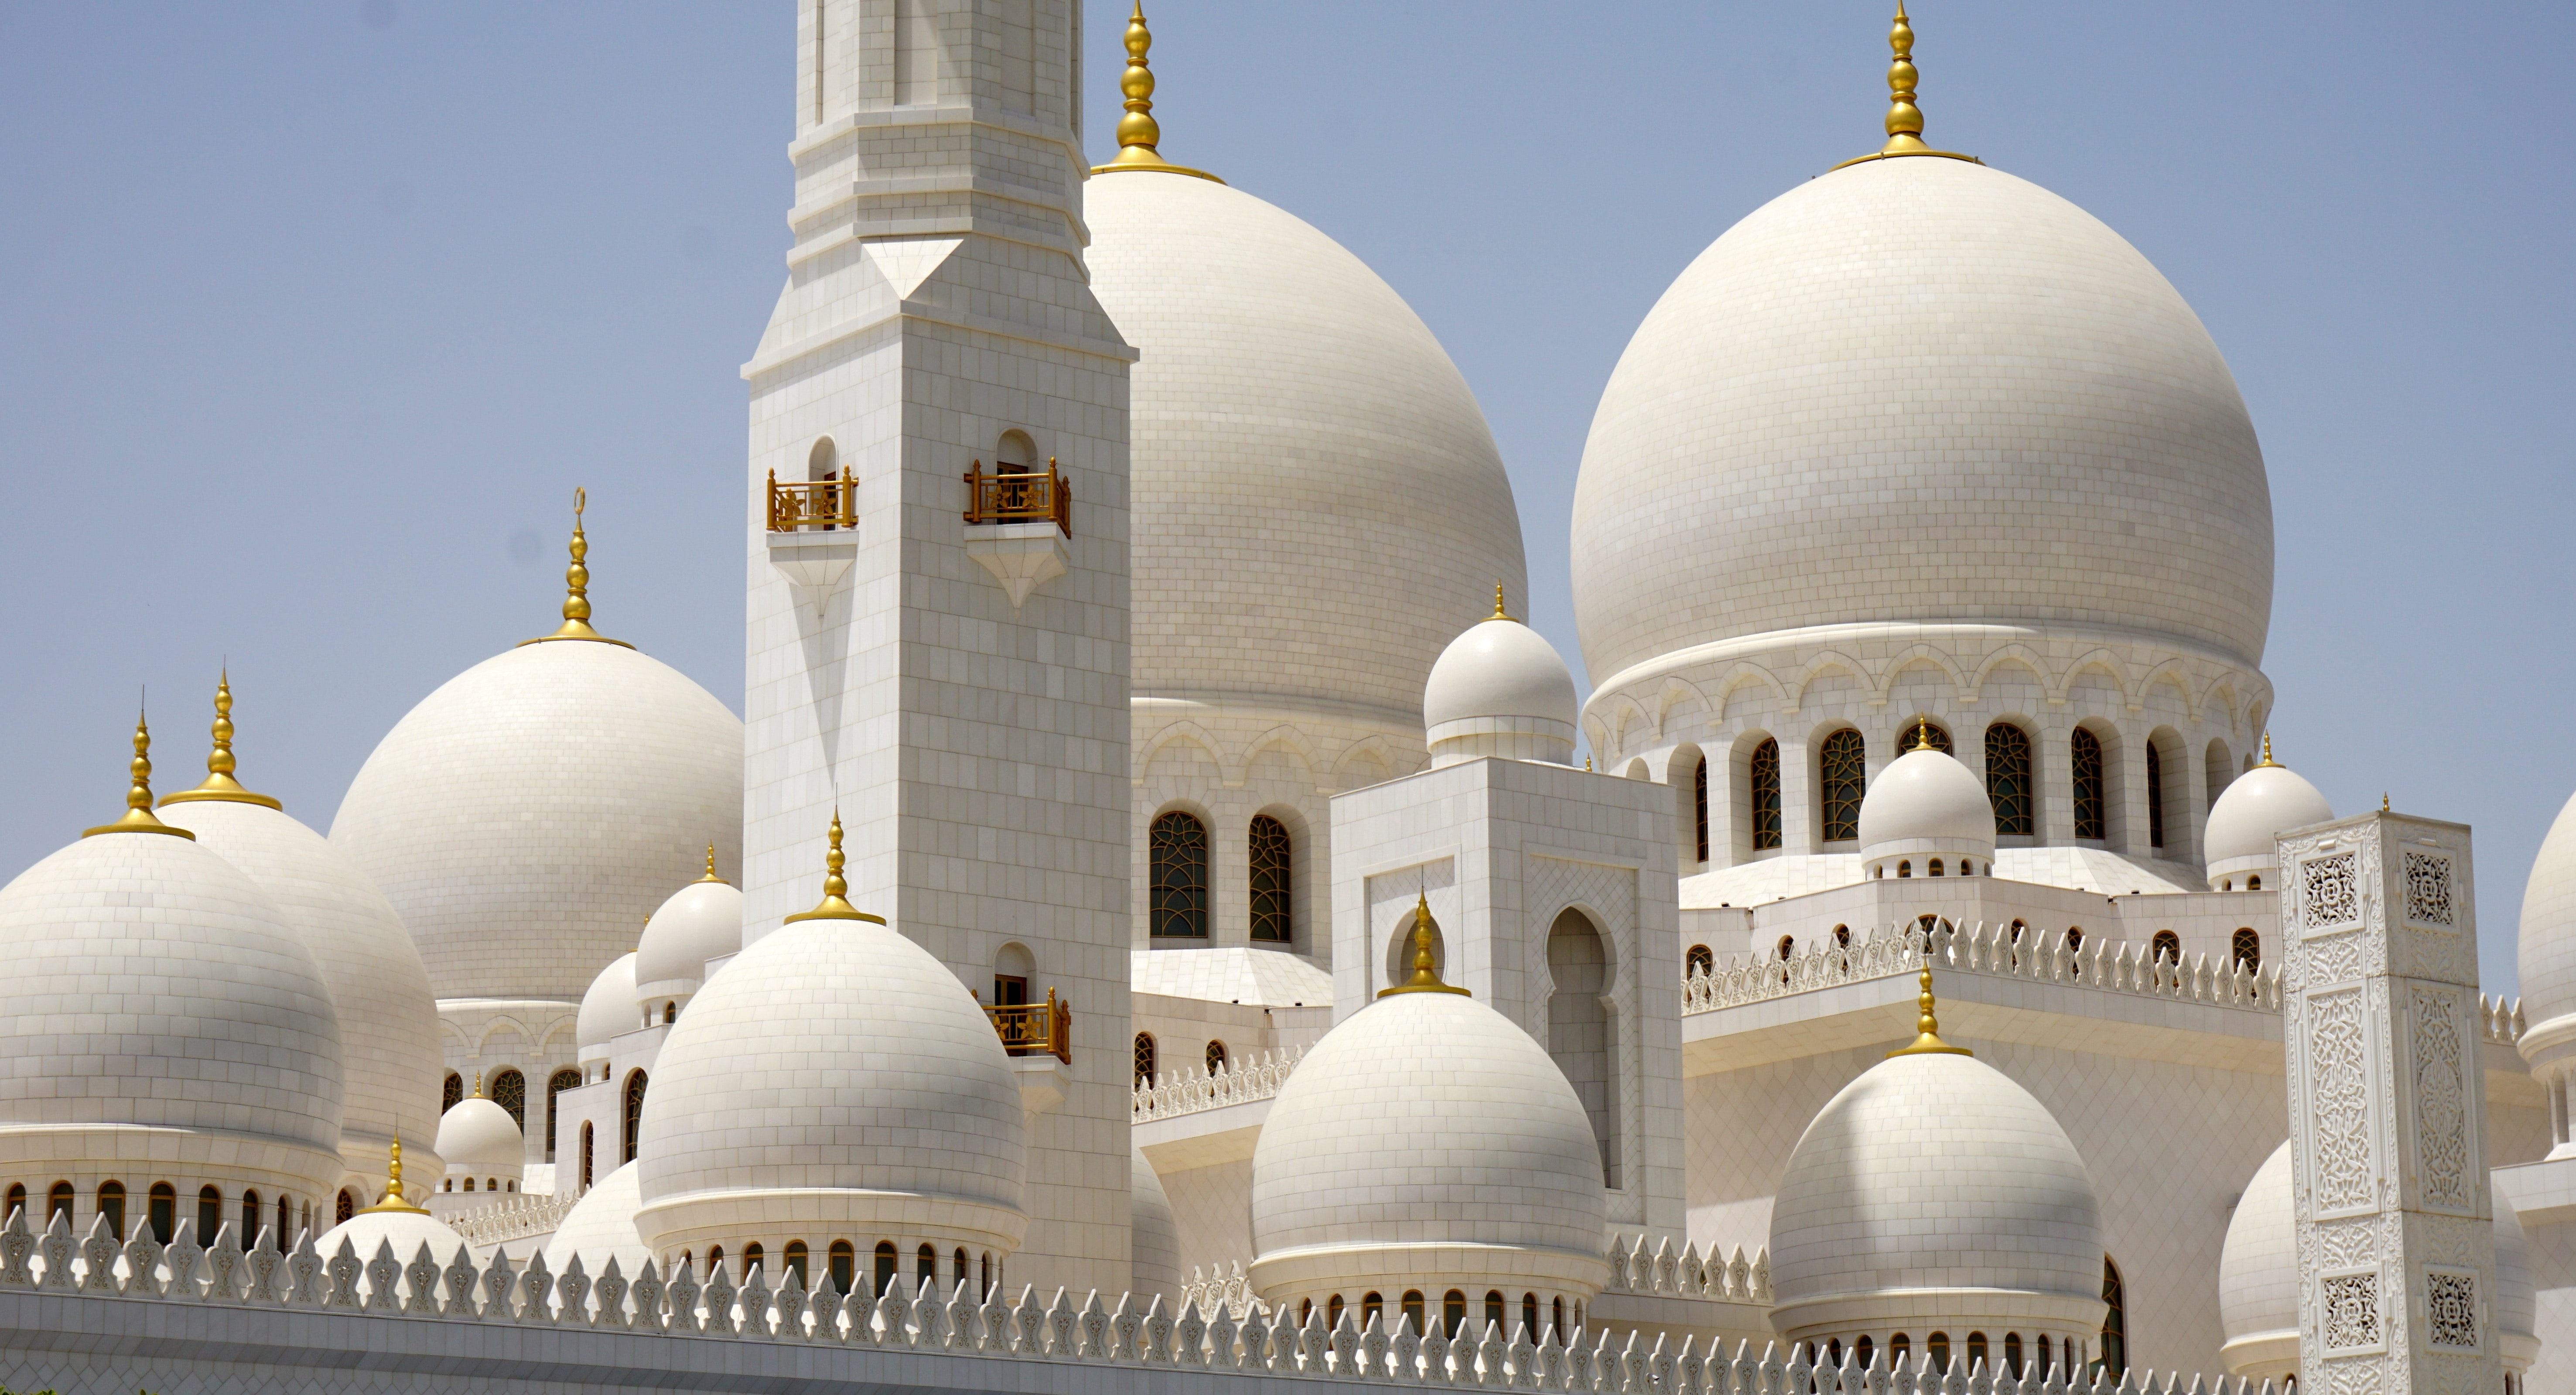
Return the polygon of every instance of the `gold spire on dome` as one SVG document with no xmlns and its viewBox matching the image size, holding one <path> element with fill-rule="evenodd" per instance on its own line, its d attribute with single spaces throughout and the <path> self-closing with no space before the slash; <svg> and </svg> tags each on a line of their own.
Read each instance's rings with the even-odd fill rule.
<svg viewBox="0 0 2576 1395">
<path fill-rule="evenodd" d="M 846 858 L 842 847 L 843 830 L 835 808 L 828 834 L 827 870 L 823 897 L 813 909 L 784 917 L 783 924 L 819 919 L 857 920 L 882 925 L 887 924 L 882 917 L 858 910 L 846 900 L 847 884 L 843 874 Z"/>
<path fill-rule="evenodd" d="M 1879 151 L 1839 163 L 1835 169 L 1872 160 L 1908 156 L 1934 156 L 1983 163 L 1974 156 L 1934 149 L 1922 142 L 1923 118 L 1915 99 L 1918 72 L 1912 61 L 1911 50 L 1914 37 L 1902 0 L 1899 1 L 1888 38 L 1893 55 L 1888 77 L 1890 104 L 1884 123 L 1888 141 Z"/>
<path fill-rule="evenodd" d="M 194 841 L 195 835 L 190 831 L 163 823 L 152 812 L 154 802 L 149 783 L 152 766 L 148 757 L 150 738 L 144 714 L 140 710 L 134 735 L 126 813 L 113 823 L 84 829 L 83 838 L 110 833 L 151 833 L 171 835 Z"/>
<path fill-rule="evenodd" d="M 1379 990 L 1378 998 L 1399 994 L 1430 992 L 1472 996 L 1468 989 L 1443 983 L 1435 970 L 1431 948 L 1432 923 L 1427 904 L 1427 894 L 1418 893 L 1414 930 L 1415 949 L 1412 976 L 1406 983 Z"/>
<path fill-rule="evenodd" d="M 1932 728 L 1927 718 L 1918 723 L 1918 740 L 1916 745 L 1909 749 L 1909 753 L 1916 751 L 1937 751 L 1938 749 L 1931 740 Z"/>
<path fill-rule="evenodd" d="M 715 844 L 711 841 L 707 846 L 705 857 L 705 873 L 699 881 L 726 884 L 725 880 L 718 875 L 716 868 L 716 857 Z"/>
<path fill-rule="evenodd" d="M 236 761 L 231 747 L 235 728 L 229 716 L 233 702 L 226 670 L 222 671 L 214 701 L 216 716 L 212 728 L 212 749 L 207 761 L 208 777 L 197 788 L 161 797 L 160 806 L 189 801 L 216 801 L 249 803 L 282 810 L 282 804 L 276 798 L 247 790 L 235 780 Z"/>
<path fill-rule="evenodd" d="M 1517 619 L 1508 613 L 1505 602 L 1505 588 L 1503 583 L 1498 581 L 1495 586 L 1495 596 L 1494 611 L 1487 619 L 1492 620 L 1513 621 Z"/>
<path fill-rule="evenodd" d="M 1890 1057 L 1917 1054 L 1954 1054 L 1972 1056 L 1969 1050 L 1948 1045 L 1939 1038 L 1931 969 L 1927 963 L 1920 972 L 1918 1006 L 1918 1037 L 1912 1044 L 1889 1053 Z"/>
<path fill-rule="evenodd" d="M 1193 176 L 1221 184 L 1225 181 L 1209 172 L 1168 163 L 1157 152 L 1162 133 L 1151 111 L 1156 81 L 1149 69 L 1147 54 L 1153 42 L 1140 6 L 1142 0 L 1137 0 L 1123 39 L 1130 61 L 1120 80 L 1126 114 L 1117 123 L 1116 134 L 1121 150 L 1109 163 L 1091 168 L 1093 174 L 1133 171 L 1163 172 Z"/>
<path fill-rule="evenodd" d="M 2273 757 L 2271 738 L 2267 728 L 2263 735 L 2261 755 L 2256 768 L 2271 767 L 2278 765 Z"/>
<path fill-rule="evenodd" d="M 392 1139 L 389 1152 L 387 1191 L 383 1200 L 376 1204 L 362 1209 L 358 1214 L 388 1213 L 429 1214 L 426 1209 L 409 1203 L 405 1197 L 402 1180 L 401 1144 L 398 1131 Z"/>
<path fill-rule="evenodd" d="M 570 561 L 566 573 L 567 595 L 562 607 L 563 624 L 555 633 L 519 642 L 521 646 L 551 641 L 570 640 L 594 641 L 632 648 L 630 643 L 601 635 L 588 623 L 593 610 L 587 597 L 588 570 L 586 566 L 587 543 L 581 520 L 586 504 L 586 489 L 576 487 L 575 525 L 569 545 Z"/>
</svg>

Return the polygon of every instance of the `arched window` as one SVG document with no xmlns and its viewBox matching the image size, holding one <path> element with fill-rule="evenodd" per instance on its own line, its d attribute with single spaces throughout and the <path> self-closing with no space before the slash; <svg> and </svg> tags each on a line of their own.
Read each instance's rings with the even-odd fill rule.
<svg viewBox="0 0 2576 1395">
<path fill-rule="evenodd" d="M 1222 1073 L 1228 1062 L 1227 1048 L 1221 1040 L 1211 1040 L 1205 1048 L 1204 1057 L 1205 1068 L 1211 1076 Z"/>
<path fill-rule="evenodd" d="M 2070 927 L 2066 933 L 2065 942 L 2066 948 L 2071 952 L 2080 950 L 2084 941 L 2084 932 L 2081 927 Z"/>
<path fill-rule="evenodd" d="M 1425 1326 L 1425 1296 L 1421 1290 L 1406 1290 L 1400 1301 L 1399 1319 L 1415 1335 L 1428 1335 Z"/>
<path fill-rule="evenodd" d="M 1822 803 L 1822 840 L 1827 842 L 1848 841 L 1857 838 L 1857 821 L 1866 786 L 1864 737 L 1857 730 L 1846 727 L 1829 735 L 1819 747 L 1819 768 Z"/>
<path fill-rule="evenodd" d="M 1383 1298 L 1380 1292 L 1373 1290 L 1363 1294 L 1359 1324 L 1361 1330 L 1366 1331 L 1372 1321 L 1382 1321 L 1383 1313 Z"/>
<path fill-rule="evenodd" d="M 1918 717 L 1899 732 L 1897 751 L 1899 755 L 1918 748 L 1927 738 L 1931 748 L 1946 754 L 1953 753 L 1952 740 L 1948 732 L 1925 717 Z"/>
<path fill-rule="evenodd" d="M 851 1292 L 855 1279 L 855 1251 L 851 1243 L 844 1239 L 831 1242 L 827 1252 L 827 1277 L 834 1294 L 845 1295 Z"/>
<path fill-rule="evenodd" d="M 708 1260 L 707 1272 L 710 1279 L 723 1269 L 725 1254 L 723 1246 L 715 1245 L 710 1248 Z"/>
<path fill-rule="evenodd" d="M 1343 1296 L 1337 1293 L 1329 1297 L 1326 1314 L 1326 1326 L 1328 1330 L 1338 1328 L 1345 1308 Z"/>
<path fill-rule="evenodd" d="M 262 1227 L 261 1198 L 257 1190 L 245 1190 L 242 1197 L 241 1225 L 242 1235 L 241 1242 L 245 1251 L 254 1247 Z M 65 1200 L 68 1204 L 67 1185 L 64 1184 L 66 1192 Z M 69 1210 L 67 1203 L 63 1209 Z"/>
<path fill-rule="evenodd" d="M 1451 1289 L 1444 1293 L 1442 1311 L 1443 1335 L 1454 1340 L 1462 1329 L 1467 1310 L 1467 1300 L 1462 1290 Z"/>
<path fill-rule="evenodd" d="M 1693 778 L 1696 856 L 1698 861 L 1704 864 L 1710 860 L 1710 831 L 1708 785 L 1708 763 L 1704 755 L 1695 764 Z"/>
<path fill-rule="evenodd" d="M 121 1241 L 125 1238 L 125 1210 L 126 1194 L 124 1186 L 120 1182 L 108 1181 L 101 1184 L 97 1192 L 97 1212 L 106 1220 L 112 1235 Z"/>
<path fill-rule="evenodd" d="M 2164 797 L 2161 755 L 2151 738 L 2145 745 L 2145 756 L 2149 836 L 2151 848 L 2161 849 L 2165 846 Z"/>
<path fill-rule="evenodd" d="M 742 1254 L 742 1267 L 743 1277 L 746 1282 L 750 1280 L 755 1271 L 759 1270 L 765 1261 L 765 1247 L 756 1241 L 745 1245 Z"/>
<path fill-rule="evenodd" d="M 1926 1339 L 1926 1355 L 1935 1370 L 1944 1373 L 1948 1372 L 1950 1359 L 1950 1343 L 1946 1331 L 1933 1331 Z"/>
<path fill-rule="evenodd" d="M 2259 932 L 2249 927 L 2236 930 L 2231 938 L 2231 958 L 2234 965 L 2248 973 L 2258 971 L 2261 965 L 2261 948 Z"/>
<path fill-rule="evenodd" d="M 2022 939 L 2027 928 L 2026 923 L 2022 920 L 2016 919 L 2009 925 L 2009 939 L 2011 943 L 2018 944 Z"/>
<path fill-rule="evenodd" d="M 1202 821 L 1184 811 L 1169 811 L 1155 818 L 1150 830 L 1151 876 L 1150 934 L 1157 937 L 1206 938 L 1208 910 L 1207 837 Z"/>
<path fill-rule="evenodd" d="M 567 1068 L 554 1071 L 548 1078 L 546 1108 L 545 1154 L 547 1160 L 552 1162 L 556 1149 L 558 1106 L 557 1096 L 565 1089 L 577 1088 L 582 1082 L 579 1070 Z"/>
<path fill-rule="evenodd" d="M 442 1113 L 462 1102 L 464 1095 L 464 1084 L 460 1073 L 451 1071 L 444 1076 L 442 1099 Z"/>
<path fill-rule="evenodd" d="M 1249 825 L 1249 874 L 1250 938 L 1255 942 L 1287 944 L 1292 940 L 1291 920 L 1292 896 L 1292 841 L 1284 822 L 1267 814 L 1254 816 Z"/>
<path fill-rule="evenodd" d="M 1703 944 L 1693 944 L 1686 952 L 1686 976 L 1695 976 L 1713 973 L 1714 957 L 1710 946 Z"/>
<path fill-rule="evenodd" d="M 1134 1084 L 1139 1087 L 1151 1084 L 1156 1076 L 1156 1044 L 1150 1033 L 1138 1032 L 1134 1036 L 1133 1049 Z"/>
<path fill-rule="evenodd" d="M 1539 1305 L 1535 1294 L 1525 1292 L 1522 1301 L 1522 1328 L 1526 1336 L 1526 1340 L 1535 1341 L 1539 1335 L 1538 1328 Z"/>
<path fill-rule="evenodd" d="M 25 1208 L 28 1194 L 25 1184 L 13 1184 L 8 1188 L 5 1210 L 6 1214 L 13 1215 Z"/>
<path fill-rule="evenodd" d="M 1897 865 L 1897 877 L 1910 879 L 1912 875 L 1912 866 L 1909 860 L 1901 859 Z"/>
<path fill-rule="evenodd" d="M 1505 1320 L 1505 1299 L 1499 1291 L 1489 1291 L 1485 1298 L 1485 1321 L 1488 1329 L 1499 1329 Z"/>
<path fill-rule="evenodd" d="M 1847 949 L 1850 944 L 1851 936 L 1848 926 L 1843 924 L 1838 924 L 1830 931 L 1837 947 Z"/>
<path fill-rule="evenodd" d="M 2022 1337 L 2016 1332 L 2008 1332 L 2004 1340 L 2004 1358 L 2005 1370 L 2017 1380 L 2022 1374 L 2024 1354 Z"/>
<path fill-rule="evenodd" d="M 222 1225 L 222 1195 L 218 1189 L 210 1185 L 201 1188 L 199 1193 L 196 1225 L 197 1239 L 200 1244 L 212 1246 L 216 1236 Z"/>
<path fill-rule="evenodd" d="M 354 1196 L 347 1188 L 342 1188 L 336 1196 L 334 1210 L 335 1224 L 344 1223 L 353 1217 L 357 1209 Z"/>
<path fill-rule="evenodd" d="M 2088 728 L 2076 727 L 2070 735 L 2071 786 L 2074 811 L 2074 836 L 2079 839 L 2101 840 L 2107 837 L 2103 751 L 2099 737 Z"/>
<path fill-rule="evenodd" d="M 1928 868 L 1928 876 L 1937 878 L 1945 876 L 1945 869 L 1943 860 L 1939 858 L 1929 859 Z"/>
<path fill-rule="evenodd" d="M 1612 953 L 1594 925 L 1581 911 L 1569 908 L 1557 915 L 1544 946 L 1555 991 L 1549 995 L 1547 1049 L 1586 1109 L 1594 1129 L 1607 1187 L 1621 1189 L 1623 1160 L 1620 1146 L 1618 1021 L 1604 1002 L 1616 973 Z"/>
<path fill-rule="evenodd" d="M 790 1240 L 783 1249 L 783 1262 L 785 1270 L 793 1275 L 799 1287 L 808 1287 L 808 1275 L 809 1247 L 801 1240 Z"/>
<path fill-rule="evenodd" d="M 1871 1365 L 1874 1349 L 1873 1339 L 1865 1334 L 1857 1338 L 1854 1345 L 1854 1356 L 1859 1367 L 1865 1370 Z"/>
<path fill-rule="evenodd" d="M 665 1025 L 675 1024 L 676 1020 L 676 1000 L 664 1003 L 662 1020 Z"/>
<path fill-rule="evenodd" d="M 174 1186 L 166 1182 L 154 1183 L 148 1192 L 147 1223 L 156 1244 L 167 1245 L 174 1234 L 177 1222 L 176 1212 L 177 1194 Z"/>
<path fill-rule="evenodd" d="M 297 1234 L 291 1197 L 281 1194 L 277 1200 L 277 1228 L 280 1238 L 280 1250 L 291 1248 Z"/>
<path fill-rule="evenodd" d="M 970 1258 L 967 1250 L 961 1247 L 954 1250 L 952 1257 L 952 1289 L 963 1287 L 969 1276 Z"/>
<path fill-rule="evenodd" d="M 1784 934 L 1779 939 L 1776 945 L 1776 952 L 1779 959 L 1785 961 L 1793 957 L 1795 943 L 1793 935 Z"/>
<path fill-rule="evenodd" d="M 1778 850 L 1783 846 L 1782 785 L 1779 745 L 1776 740 L 1766 739 L 1752 750 L 1748 765 L 1749 817 L 1752 849 L 1756 851 Z"/>
<path fill-rule="evenodd" d="M 1900 1369 L 1904 1368 L 1910 1355 L 1910 1339 L 1907 1333 L 1899 1332 L 1891 1336 L 1889 1343 L 1890 1364 L 1891 1368 Z"/>
<path fill-rule="evenodd" d="M 993 1260 L 992 1252 L 986 1251 L 979 1255 L 978 1293 L 981 1298 L 989 1299 L 994 1291 Z"/>
<path fill-rule="evenodd" d="M 506 1068 L 493 1077 L 491 1083 L 490 1098 L 508 1112 L 523 1134 L 525 1127 L 526 1092 L 524 1076 L 516 1068 Z"/>
<path fill-rule="evenodd" d="M 580 1129 L 579 1146 L 579 1184 L 586 1191 L 594 1182 L 594 1124 L 585 1120 Z M 472 1183 L 469 1177 L 466 1188 L 471 1191 Z"/>
<path fill-rule="evenodd" d="M 897 1275 L 898 1251 L 890 1241 L 880 1241 L 874 1249 L 874 1291 L 876 1296 L 883 1297 L 891 1288 Z"/>
<path fill-rule="evenodd" d="M 916 1258 L 916 1280 L 918 1293 L 932 1293 L 936 1291 L 938 1257 L 935 1248 L 927 1243 L 918 1247 Z"/>
<path fill-rule="evenodd" d="M 2247 879 L 2247 891 L 2261 891 L 2261 878 L 2259 874 L 2250 874 Z"/>
<path fill-rule="evenodd" d="M 637 1157 L 639 1148 L 642 1111 L 648 1082 L 647 1073 L 638 1068 L 629 1074 L 623 1091 L 621 1162 L 633 1162 Z"/>
<path fill-rule="evenodd" d="M 2171 964 L 2180 964 L 2182 956 L 2182 947 L 2179 935 L 2169 930 L 2159 930 L 2152 935 L 2150 944 L 2151 955 L 2155 960 Z"/>
<path fill-rule="evenodd" d="M 1968 1334 L 1963 1355 L 1969 1369 L 1972 1373 L 1979 1364 L 1987 1361 L 1989 1354 L 1988 1344 L 1986 1336 L 1982 1331 L 1973 1331 Z"/>
</svg>

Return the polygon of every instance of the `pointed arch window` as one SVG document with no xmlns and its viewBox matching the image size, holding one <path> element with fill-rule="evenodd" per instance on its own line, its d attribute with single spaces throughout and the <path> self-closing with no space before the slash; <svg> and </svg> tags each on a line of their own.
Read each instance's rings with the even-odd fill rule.
<svg viewBox="0 0 2576 1395">
<path fill-rule="evenodd" d="M 2180 964 L 2182 956 L 2182 944 L 2178 934 L 2169 930 L 2159 930 L 2154 933 L 2150 942 L 2151 958 L 2169 964 Z"/>
<path fill-rule="evenodd" d="M 585 1191 L 594 1184 L 594 1125 L 586 1120 L 581 1127 L 579 1137 L 579 1177 L 580 1185 Z M 471 1179 L 468 1179 L 468 1189 L 471 1190 Z"/>
<path fill-rule="evenodd" d="M 1703 944 L 1694 944 L 1686 951 L 1686 978 L 1713 973 L 1714 957 L 1710 946 Z"/>
<path fill-rule="evenodd" d="M 1844 728 L 1829 735 L 1819 748 L 1819 768 L 1823 818 L 1822 839 L 1827 842 L 1849 841 L 1857 838 L 1857 820 L 1866 785 L 1865 762 L 1865 740 L 1857 729 Z"/>
<path fill-rule="evenodd" d="M 1212 1076 L 1222 1073 L 1227 1067 L 1229 1058 L 1227 1047 L 1222 1040 L 1211 1040 L 1207 1045 L 1204 1052 L 1204 1061 L 1207 1072 Z"/>
<path fill-rule="evenodd" d="M 1192 814 L 1172 810 L 1157 817 L 1150 828 L 1151 882 L 1150 933 L 1156 937 L 1205 939 L 1208 933 L 1208 907 L 1207 836 L 1204 824 Z"/>
<path fill-rule="evenodd" d="M 565 1068 L 557 1070 L 550 1075 L 547 1087 L 545 1147 L 545 1156 L 550 1162 L 553 1158 L 557 1147 L 558 1096 L 564 1090 L 578 1087 L 583 1081 L 577 1069 Z"/>
<path fill-rule="evenodd" d="M 2120 1272 L 2113 1261 L 2106 1255 L 2104 1270 L 2103 1299 L 2107 1306 L 2106 1316 L 2100 1332 L 2100 1353 L 2099 1368 L 2116 1379 L 2127 1372 L 2125 1344 L 2125 1286 Z"/>
<path fill-rule="evenodd" d="M 2013 723 L 1999 722 L 1989 725 L 1985 734 L 1986 782 L 1998 836 L 2029 836 L 2035 833 L 2035 815 L 2032 796 L 2031 741 L 2026 731 Z"/>
<path fill-rule="evenodd" d="M 1748 762 L 1749 809 L 1752 847 L 1754 851 L 1771 851 L 1783 847 L 1782 784 L 1779 746 L 1777 740 L 1767 739 L 1754 748 Z"/>
<path fill-rule="evenodd" d="M 646 1071 L 639 1069 L 629 1073 L 623 1093 L 621 1162 L 633 1162 L 636 1158 L 639 1150 L 642 1111 L 648 1082 Z"/>
<path fill-rule="evenodd" d="M 2164 789 L 2160 754 L 2152 740 L 2146 743 L 2145 753 L 2148 817 L 2151 848 L 2162 849 L 2165 845 Z"/>
<path fill-rule="evenodd" d="M 462 1102 L 464 1095 L 464 1083 L 459 1073 L 452 1071 L 445 1075 L 442 1093 L 442 1114 Z"/>
<path fill-rule="evenodd" d="M 2236 930 L 2231 938 L 2231 959 L 2234 965 L 2249 974 L 2260 970 L 2262 957 L 2260 936 L 2257 931 L 2249 927 Z"/>
<path fill-rule="evenodd" d="M 1693 776 L 1696 858 L 1702 865 L 1710 861 L 1710 830 L 1708 776 L 1708 761 L 1703 755 L 1695 764 Z"/>
<path fill-rule="evenodd" d="M 490 1097 L 510 1115 L 523 1134 L 525 1129 L 526 1093 L 524 1076 L 516 1068 L 507 1068 L 498 1073 L 492 1080 Z"/>
<path fill-rule="evenodd" d="M 2074 810 L 2074 836 L 2079 839 L 2101 840 L 2107 837 L 2103 749 L 2099 736 L 2088 728 L 2076 727 L 2070 735 L 2070 760 L 2072 795 Z"/>
<path fill-rule="evenodd" d="M 1134 1086 L 1142 1087 L 1152 1084 L 1156 1074 L 1157 1065 L 1155 1040 L 1150 1033 L 1138 1032 L 1134 1036 L 1133 1048 Z"/>
<path fill-rule="evenodd" d="M 1283 821 L 1266 814 L 1254 816 L 1249 825 L 1249 871 L 1250 937 L 1254 942 L 1287 944 L 1292 940 L 1292 839 Z"/>
</svg>

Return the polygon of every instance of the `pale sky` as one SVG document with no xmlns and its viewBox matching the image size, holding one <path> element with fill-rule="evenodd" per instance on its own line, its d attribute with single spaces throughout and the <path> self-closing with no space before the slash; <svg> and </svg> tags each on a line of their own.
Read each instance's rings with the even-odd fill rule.
<svg viewBox="0 0 2576 1395">
<path fill-rule="evenodd" d="M 0 6 L 0 596 L 0 727 L 12 736 L 0 814 L 0 877 L 118 812 L 136 689 L 150 684 L 163 792 L 200 779 L 214 673 L 231 661 L 243 778 L 319 829 L 377 738 L 442 680 L 555 622 L 571 487 L 588 485 L 597 620 L 740 707 L 743 663 L 740 496 L 747 359 L 783 276 L 793 61 L 790 4 L 478 4 L 343 0 L 307 5 Z M 2269 673 L 2279 754 L 2349 813 L 2377 804 L 2474 825 L 2487 986 L 2511 991 L 2513 934 L 2532 853 L 2576 782 L 2570 401 L 2566 53 L 2576 49 L 2576 6 L 2132 4 L 1924 0 L 1913 8 L 1928 139 L 2049 187 L 2106 220 L 2159 266 L 2197 310 L 2234 368 L 2266 450 L 2279 537 Z M 1883 138 L 1886 3 L 1427 3 L 1340 7 L 1160 0 L 1151 7 L 1165 152 L 1304 217 L 1373 265 L 1438 333 L 1481 399 L 1513 478 L 1531 565 L 1531 618 L 1581 672 L 1566 592 L 1567 505 L 1593 404 L 1628 334 L 1680 268 L 1745 212 Z M 1086 125 L 1095 160 L 1111 151 L 1124 2 L 1089 11 Z"/>
</svg>

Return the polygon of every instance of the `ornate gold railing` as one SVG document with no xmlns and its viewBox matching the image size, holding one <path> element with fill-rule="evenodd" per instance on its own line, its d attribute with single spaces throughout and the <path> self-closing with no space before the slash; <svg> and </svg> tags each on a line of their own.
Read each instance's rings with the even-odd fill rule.
<svg viewBox="0 0 2576 1395">
<path fill-rule="evenodd" d="M 855 528 L 855 489 L 848 470 L 844 469 L 838 478 L 808 483 L 780 483 L 772 470 L 768 478 L 768 532 L 790 532 L 807 527 L 827 529 Z"/>
<path fill-rule="evenodd" d="M 1070 485 L 1051 456 L 1044 473 L 1004 469 L 993 475 L 983 474 L 980 459 L 963 475 L 968 488 L 968 506 L 963 516 L 968 524 L 1028 522 L 1053 522 L 1066 537 L 1070 537 Z"/>
<path fill-rule="evenodd" d="M 1043 1003 L 986 1006 L 985 1010 L 1009 1055 L 1019 1057 L 1050 1054 L 1066 1064 L 1071 1064 L 1070 1002 L 1060 1002 L 1054 989 L 1050 988 Z"/>
</svg>

